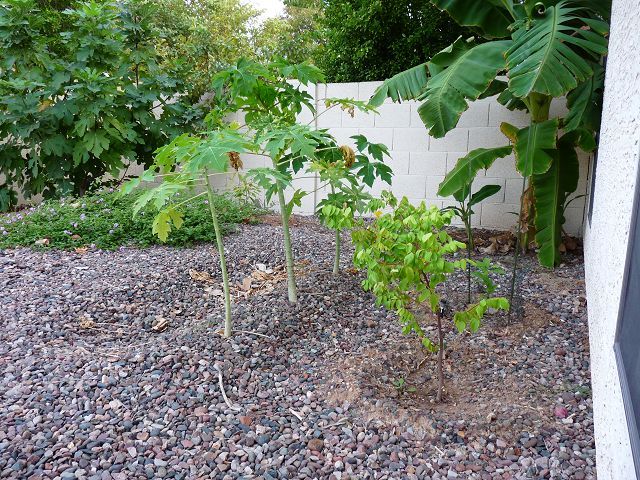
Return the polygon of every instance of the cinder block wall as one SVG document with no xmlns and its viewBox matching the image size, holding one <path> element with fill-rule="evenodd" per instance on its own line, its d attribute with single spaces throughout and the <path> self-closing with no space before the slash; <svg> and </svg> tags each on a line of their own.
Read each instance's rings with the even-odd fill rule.
<svg viewBox="0 0 640 480">
<path fill-rule="evenodd" d="M 393 182 L 390 190 L 398 196 L 407 196 L 411 201 L 418 202 L 422 201 L 442 207 L 454 203 L 454 199 L 437 197 L 438 186 L 448 171 L 454 167 L 457 160 L 471 150 L 482 147 L 495 147 L 509 144 L 499 129 L 499 125 L 505 121 L 521 127 L 529 124 L 528 116 L 522 112 L 511 112 L 499 104 L 494 97 L 474 102 L 462 116 L 457 127 L 441 139 L 431 138 L 419 117 L 417 110 L 419 102 L 393 103 L 389 100 L 378 109 L 379 114 L 365 114 L 356 112 L 354 117 L 336 107 L 325 112 L 324 99 L 332 97 L 346 97 L 367 101 L 381 82 L 364 82 L 320 85 L 310 92 L 317 100 L 319 128 L 328 128 L 340 143 L 354 146 L 350 137 L 357 134 L 365 135 L 369 140 L 386 144 L 392 156 L 388 161 L 394 172 Z M 497 160 L 487 172 L 481 171 L 474 184 L 474 191 L 488 184 L 496 184 L 502 187 L 501 191 L 475 208 L 474 225 L 494 229 L 509 229 L 515 224 L 522 187 L 522 178 L 516 170 L 513 156 Z M 573 201 L 567 210 L 565 228 L 568 233 L 581 236 L 583 224 L 585 197 Z M 578 188 L 574 195 L 587 195 L 589 156 L 582 154 L 581 159 L 581 176 Z M 320 191 L 315 197 L 309 196 L 297 212 L 306 214 L 312 213 L 314 205 L 323 195 Z M 550 115 L 563 115 L 566 109 L 564 101 L 554 101 Z M 312 189 L 315 180 L 306 178 L 295 183 L 302 188 Z M 375 194 L 390 187 L 381 182 L 374 185 L 372 190 Z"/>
</svg>

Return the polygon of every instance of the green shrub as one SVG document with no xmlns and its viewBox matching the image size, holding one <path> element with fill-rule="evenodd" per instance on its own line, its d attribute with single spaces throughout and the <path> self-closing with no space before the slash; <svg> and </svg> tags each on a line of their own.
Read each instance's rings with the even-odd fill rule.
<svg viewBox="0 0 640 480">
<path fill-rule="evenodd" d="M 152 232 L 152 224 L 156 213 L 152 207 L 142 209 L 139 215 L 133 218 L 133 204 L 130 197 L 123 197 L 118 193 L 106 190 L 94 195 L 88 195 L 81 198 L 68 198 L 60 200 L 49 200 L 36 207 L 0 216 L 0 248 L 9 248 L 19 246 L 40 246 L 43 239 L 49 239 L 48 245 L 41 245 L 46 248 L 65 249 L 94 245 L 98 249 L 113 249 L 125 245 L 144 247 L 161 243 Z M 165 244 L 173 246 L 186 246 L 201 242 L 215 242 L 215 235 L 207 201 L 200 198 L 194 201 L 193 207 L 185 211 L 184 225 L 173 233 Z M 253 205 L 242 203 L 228 195 L 216 195 L 215 199 L 221 225 L 225 234 L 234 231 L 237 224 L 254 220 L 263 212 Z M 133 196 L 143 194 L 142 190 Z"/>
</svg>

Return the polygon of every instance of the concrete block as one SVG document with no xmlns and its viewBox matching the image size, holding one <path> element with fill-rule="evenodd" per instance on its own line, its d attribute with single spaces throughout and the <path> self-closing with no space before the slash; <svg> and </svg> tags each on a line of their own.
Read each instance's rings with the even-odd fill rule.
<svg viewBox="0 0 640 480">
<path fill-rule="evenodd" d="M 456 128 L 467 127 L 485 127 L 489 125 L 489 103 L 482 101 L 469 103 L 469 109 L 462 113 Z"/>
<path fill-rule="evenodd" d="M 549 115 L 549 118 L 558 118 L 566 116 L 568 110 L 566 104 L 566 98 L 554 98 L 551 103 Z"/>
<path fill-rule="evenodd" d="M 427 177 L 420 175 L 395 175 L 393 179 L 392 187 L 391 189 L 394 194 L 400 198 L 404 196 L 415 198 L 425 198 L 425 186 Z M 430 196 L 434 198 L 434 195 Z"/>
<path fill-rule="evenodd" d="M 369 128 L 359 128 L 358 133 L 366 137 L 369 142 L 374 143 L 381 143 L 385 145 L 389 149 L 391 149 L 393 144 L 393 136 L 394 134 L 393 129 L 387 128 L 378 128 L 373 127 Z"/>
<path fill-rule="evenodd" d="M 468 150 L 471 151 L 478 148 L 491 148 L 509 145 L 509 141 L 497 127 L 477 127 L 469 129 L 469 139 Z"/>
<path fill-rule="evenodd" d="M 518 110 L 511 111 L 499 103 L 496 101 L 491 103 L 489 107 L 489 126 L 499 127 L 502 122 L 506 122 L 518 127 L 524 127 L 530 125 L 530 117 L 528 113 L 524 111 Z"/>
<path fill-rule="evenodd" d="M 485 228 L 493 228 L 503 230 L 508 230 L 515 226 L 517 222 L 517 214 L 520 208 L 520 204 L 496 203 L 483 202 L 481 212 L 481 226 Z"/>
<path fill-rule="evenodd" d="M 380 81 L 372 81 L 370 82 L 360 82 L 358 85 L 358 94 L 357 99 L 363 101 L 368 101 L 373 95 L 375 91 L 382 82 Z"/>
<path fill-rule="evenodd" d="M 409 173 L 419 175 L 442 175 L 446 174 L 447 168 L 447 154 L 443 152 L 411 152 L 410 156 Z"/>
<path fill-rule="evenodd" d="M 565 219 L 564 230 L 570 235 L 579 237 L 583 237 L 583 227 L 585 216 L 585 211 L 584 207 L 574 207 L 575 202 L 565 210 Z"/>
<path fill-rule="evenodd" d="M 342 119 L 342 127 L 374 127 L 374 117 L 377 116 L 373 113 L 363 112 L 356 109 L 353 116 L 347 111 L 341 109 Z"/>
<path fill-rule="evenodd" d="M 444 175 L 430 175 L 426 177 L 426 182 L 425 186 L 426 188 L 426 192 L 423 198 L 439 198 L 437 192 L 440 184 L 444 179 Z"/>
<path fill-rule="evenodd" d="M 496 159 L 490 168 L 486 172 L 486 176 L 490 177 L 507 178 L 521 178 L 521 176 L 517 170 L 515 166 L 515 157 L 512 155 L 510 155 L 505 157 Z"/>
<path fill-rule="evenodd" d="M 393 150 L 400 151 L 425 151 L 429 150 L 429 144 L 430 138 L 425 128 L 393 128 Z"/>
<path fill-rule="evenodd" d="M 505 180 L 505 189 L 504 196 L 505 194 L 504 203 L 518 204 L 520 203 L 522 192 L 522 187 L 523 183 L 521 178 L 509 178 Z"/>
<path fill-rule="evenodd" d="M 317 124 L 318 128 L 332 128 L 330 129 L 340 128 L 342 125 L 342 112 L 339 107 L 335 106 L 328 108 L 322 103 L 318 105 L 317 120 Z"/>
<path fill-rule="evenodd" d="M 267 162 L 269 162 L 268 165 L 271 166 L 271 163 L 267 157 L 262 155 L 252 154 L 244 154 L 240 156 L 243 163 L 243 170 L 245 171 L 254 168 L 261 168 L 267 166 Z"/>
<path fill-rule="evenodd" d="M 431 138 L 429 147 L 429 151 L 436 152 L 463 151 L 469 150 L 468 149 L 469 130 L 462 128 L 457 128 L 451 131 L 450 131 L 442 138 Z"/>
<path fill-rule="evenodd" d="M 329 131 L 334 137 L 336 141 L 339 145 L 348 145 L 355 149 L 355 141 L 349 137 L 359 134 L 358 128 L 333 128 Z"/>
<path fill-rule="evenodd" d="M 418 110 L 420 103 L 416 101 L 411 101 L 406 103 L 410 106 L 410 127 L 420 127 L 426 129 L 425 125 L 419 115 Z"/>
<path fill-rule="evenodd" d="M 390 154 L 391 158 L 385 158 L 384 163 L 388 165 L 393 171 L 394 175 L 406 175 L 410 173 L 410 152 L 403 152 L 391 151 Z"/>
<path fill-rule="evenodd" d="M 381 128 L 388 128 L 393 127 L 397 128 L 410 126 L 411 110 L 411 106 L 405 103 L 399 104 L 391 103 L 393 104 L 387 104 L 381 105 L 378 109 L 378 114 L 371 114 L 374 118 L 375 126 Z"/>
<path fill-rule="evenodd" d="M 326 89 L 325 98 L 342 98 L 357 99 L 359 94 L 358 91 L 359 90 L 358 83 L 352 82 L 350 83 L 330 83 L 326 84 Z"/>
</svg>

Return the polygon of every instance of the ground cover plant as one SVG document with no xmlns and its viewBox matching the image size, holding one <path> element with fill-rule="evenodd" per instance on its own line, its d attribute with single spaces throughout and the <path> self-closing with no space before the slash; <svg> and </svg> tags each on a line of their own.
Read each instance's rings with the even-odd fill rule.
<svg viewBox="0 0 640 480">
<path fill-rule="evenodd" d="M 528 220 L 523 234 L 525 247 L 535 238 L 540 264 L 551 268 L 559 264 L 564 205 L 569 196 L 577 187 L 579 172 L 576 148 L 591 152 L 596 148 L 595 135 L 598 131 L 604 74 L 601 60 L 606 54 L 610 3 L 595 0 L 577 1 L 566 0 L 542 2 L 528 1 L 478 2 L 471 0 L 432 0 L 433 4 L 446 11 L 461 25 L 472 27 L 484 41 L 461 38 L 425 62 L 388 79 L 380 86 L 371 99 L 371 105 L 380 105 L 388 96 L 395 101 L 415 99 L 421 102 L 418 112 L 430 135 L 439 138 L 454 128 L 469 102 L 498 94 L 497 101 L 509 108 L 523 110 L 530 114 L 530 125 L 521 129 L 504 122 L 500 128 L 511 144 L 503 147 L 475 150 L 459 160 L 459 164 L 472 164 L 470 174 L 474 175 L 482 168 L 487 168 L 498 158 L 514 153 L 517 169 L 524 178 L 520 217 Z M 550 118 L 551 99 L 566 96 L 569 113 L 563 118 Z M 440 186 L 441 194 L 453 194 L 461 185 L 449 189 L 457 169 L 452 169 Z M 499 79 L 498 75 L 506 75 L 507 81 Z"/>
<path fill-rule="evenodd" d="M 156 211 L 151 207 L 144 207 L 134 219 L 132 201 L 136 201 L 144 192 L 139 190 L 130 198 L 123 197 L 118 192 L 106 190 L 79 198 L 70 197 L 59 200 L 48 200 L 39 205 L 0 215 L 0 250 L 20 246 L 71 250 L 93 246 L 98 249 L 112 250 L 122 246 L 147 247 L 161 242 L 151 231 Z M 215 237 L 206 199 L 201 199 L 185 213 L 182 228 L 171 236 L 166 243 L 176 247 L 184 247 L 203 242 L 215 242 Z M 238 224 L 254 221 L 263 211 L 253 204 L 241 202 L 229 195 L 216 195 L 213 200 L 220 215 L 220 224 L 224 233 L 234 232 Z"/>
<path fill-rule="evenodd" d="M 390 213 L 382 214 L 378 212 L 375 219 L 370 225 L 352 232 L 355 245 L 354 266 L 366 269 L 366 278 L 362 284 L 365 290 L 371 291 L 376 297 L 377 302 L 396 312 L 406 334 L 415 333 L 426 350 L 438 354 L 438 375 L 437 402 L 442 401 L 444 389 L 444 353 L 445 349 L 443 319 L 449 316 L 460 334 L 466 330 L 476 332 L 486 311 L 490 309 L 508 310 L 509 302 L 503 297 L 486 297 L 468 305 L 460 311 L 450 312 L 440 289 L 457 270 L 465 271 L 472 260 L 452 258 L 466 245 L 451 238 L 444 228 L 450 224 L 453 212 L 441 212 L 437 207 L 427 207 L 424 202 L 417 206 L 412 205 L 406 197 L 399 201 L 388 193 L 379 206 L 393 209 Z M 421 319 L 417 315 L 424 306 L 435 316 L 437 327 L 437 338 L 432 341 Z M 485 276 L 489 289 L 494 290 L 489 276 Z"/>
</svg>

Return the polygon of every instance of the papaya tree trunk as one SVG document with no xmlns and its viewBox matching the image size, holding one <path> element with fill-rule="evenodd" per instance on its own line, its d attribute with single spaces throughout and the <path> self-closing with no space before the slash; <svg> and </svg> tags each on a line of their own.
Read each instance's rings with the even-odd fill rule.
<svg viewBox="0 0 640 480">
<path fill-rule="evenodd" d="M 209 179 L 208 172 L 206 172 L 206 178 L 208 197 L 209 208 L 213 223 L 222 275 L 225 310 L 224 337 L 230 337 L 232 333 L 231 302 L 228 274 L 226 264 L 224 248 L 221 231 L 215 206 L 213 192 Z"/>
<path fill-rule="evenodd" d="M 281 186 L 278 186 L 278 198 L 281 216 L 284 240 L 285 257 L 288 283 L 288 298 L 290 303 L 297 303 L 297 291 L 294 268 L 294 263 L 291 240 L 289 226 L 289 217 L 286 206 L 284 192 Z"/>
</svg>

